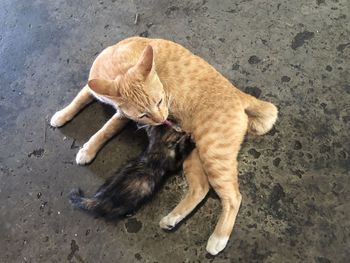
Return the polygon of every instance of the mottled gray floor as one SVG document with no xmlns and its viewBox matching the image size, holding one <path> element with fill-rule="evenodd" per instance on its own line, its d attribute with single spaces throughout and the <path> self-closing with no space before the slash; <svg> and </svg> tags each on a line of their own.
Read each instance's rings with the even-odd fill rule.
<svg viewBox="0 0 350 263">
<path fill-rule="evenodd" d="M 349 73 L 350 45 L 350 2 L 346 0 L 321 0 L 289 1 L 285 0 L 195 1 L 168 1 L 146 0 L 125 1 L 2 0 L 0 11 L 0 163 L 0 262 L 245 262 L 349 262 L 350 254 L 350 146 L 349 139 L 350 117 L 350 80 Z M 243 201 L 233 234 L 225 251 L 214 258 L 205 252 L 206 242 L 215 225 L 220 209 L 219 201 L 213 193 L 197 211 L 174 232 L 166 233 L 158 227 L 159 219 L 173 208 L 186 190 L 186 185 L 181 175 L 171 178 L 155 199 L 131 218 L 111 224 L 72 209 L 67 200 L 67 194 L 72 187 L 80 186 L 90 194 L 126 160 L 139 153 L 145 143 L 142 132 L 137 132 L 132 125 L 108 144 L 90 166 L 78 167 L 73 161 L 78 149 L 113 113 L 111 109 L 95 102 L 61 130 L 48 127 L 49 116 L 69 102 L 84 84 L 94 57 L 105 47 L 132 35 L 167 38 L 179 42 L 211 63 L 241 89 L 273 102 L 280 108 L 280 117 L 275 129 L 267 135 L 259 138 L 247 138 L 240 154 L 240 178 Z M 138 23 L 134 24 L 136 13 L 140 15 Z"/>
</svg>

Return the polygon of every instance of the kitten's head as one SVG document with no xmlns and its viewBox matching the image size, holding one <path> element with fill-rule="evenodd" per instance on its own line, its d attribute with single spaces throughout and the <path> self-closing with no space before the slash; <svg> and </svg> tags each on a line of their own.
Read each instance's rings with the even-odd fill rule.
<svg viewBox="0 0 350 263">
<path fill-rule="evenodd" d="M 175 171 L 181 168 L 181 166 L 186 157 L 191 153 L 195 146 L 194 142 L 191 140 L 191 136 L 183 132 L 177 132 L 172 128 L 165 125 L 155 127 L 151 126 L 146 128 L 147 133 L 149 140 L 148 153 L 155 153 L 159 155 L 162 162 L 165 168 L 171 171 Z"/>
<path fill-rule="evenodd" d="M 153 48 L 149 45 L 144 50 L 136 65 L 132 67 L 123 75 L 117 76 L 115 80 L 95 79 L 91 79 L 88 84 L 91 89 L 99 95 L 104 96 L 113 101 L 124 114 L 128 118 L 144 124 L 155 125 L 162 124 L 167 118 L 169 113 L 167 103 L 168 98 L 166 97 L 163 86 L 156 72 L 153 60 Z"/>
</svg>

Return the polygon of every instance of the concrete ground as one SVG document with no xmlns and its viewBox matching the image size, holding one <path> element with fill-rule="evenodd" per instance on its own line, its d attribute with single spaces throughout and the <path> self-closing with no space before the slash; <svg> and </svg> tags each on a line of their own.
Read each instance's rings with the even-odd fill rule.
<svg viewBox="0 0 350 263">
<path fill-rule="evenodd" d="M 349 138 L 350 118 L 350 77 L 349 73 L 350 45 L 350 3 L 346 0 L 269 1 L 265 0 L 212 1 L 202 0 L 187 1 L 125 0 L 82 1 L 2 0 L 0 11 L 0 163 L 0 262 L 281 262 L 349 262 L 350 254 L 350 142 Z M 205 252 L 206 242 L 215 225 L 220 209 L 219 200 L 212 193 L 199 209 L 174 232 L 166 233 L 159 228 L 158 223 L 177 203 L 186 190 L 186 184 L 182 176 L 172 177 L 158 195 L 135 215 L 119 222 L 106 222 L 73 209 L 67 199 L 67 192 L 78 185 L 91 194 L 101 183 L 131 157 L 137 155 L 145 144 L 144 136 L 131 125 L 119 136 L 110 141 L 91 165 L 80 167 L 73 162 L 78 149 L 114 112 L 109 107 L 96 103 L 87 108 L 71 122 L 61 129 L 49 128 L 48 121 L 54 112 L 69 103 L 86 81 L 91 63 L 102 49 L 120 40 L 133 35 L 165 38 L 179 42 L 211 63 L 239 88 L 278 105 L 280 114 L 276 127 L 266 136 L 246 139 L 240 154 L 240 183 L 243 200 L 233 233 L 226 249 L 215 258 Z M 135 25 L 135 14 L 139 19 Z"/>
</svg>

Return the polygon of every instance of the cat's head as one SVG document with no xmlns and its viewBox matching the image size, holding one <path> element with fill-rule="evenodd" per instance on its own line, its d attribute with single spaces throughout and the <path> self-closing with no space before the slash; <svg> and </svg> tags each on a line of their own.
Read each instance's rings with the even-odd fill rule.
<svg viewBox="0 0 350 263">
<path fill-rule="evenodd" d="M 195 147 L 195 145 L 191 138 L 190 134 L 187 134 L 183 132 L 177 132 L 172 128 L 165 125 L 155 127 L 151 126 L 146 128 L 147 133 L 149 140 L 148 153 L 155 153 L 159 155 L 163 164 L 163 167 L 171 171 L 175 171 L 181 168 L 182 163 Z"/>
<path fill-rule="evenodd" d="M 115 80 L 97 79 L 93 79 L 89 80 L 88 85 L 95 93 L 106 97 L 114 102 L 126 117 L 140 123 L 154 125 L 162 124 L 167 118 L 169 113 L 168 108 L 168 99 L 165 94 L 164 89 L 155 69 L 153 55 L 153 50 L 151 46 L 147 46 L 136 64 L 128 70 L 125 74 L 117 76 Z"/>
</svg>

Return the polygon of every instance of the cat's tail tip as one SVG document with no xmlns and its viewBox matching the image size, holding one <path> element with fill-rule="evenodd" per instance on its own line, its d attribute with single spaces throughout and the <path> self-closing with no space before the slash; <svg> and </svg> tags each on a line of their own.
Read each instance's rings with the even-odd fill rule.
<svg viewBox="0 0 350 263">
<path fill-rule="evenodd" d="M 77 207 L 79 207 L 79 204 L 81 204 L 83 197 L 84 199 L 84 194 L 82 190 L 79 188 L 73 188 L 68 195 L 70 203 L 74 206 Z"/>
<path fill-rule="evenodd" d="M 278 111 L 277 107 L 273 104 L 269 102 L 263 101 L 258 99 L 254 99 L 250 101 L 248 106 L 245 110 L 248 116 L 248 133 L 255 135 L 262 135 L 266 133 L 271 130 L 277 119 L 278 115 Z"/>
<path fill-rule="evenodd" d="M 97 200 L 94 198 L 85 198 L 84 195 L 83 191 L 79 188 L 75 188 L 71 190 L 68 196 L 71 204 L 75 207 L 83 210 L 90 211 L 95 210 L 95 209 L 98 204 Z"/>
</svg>

